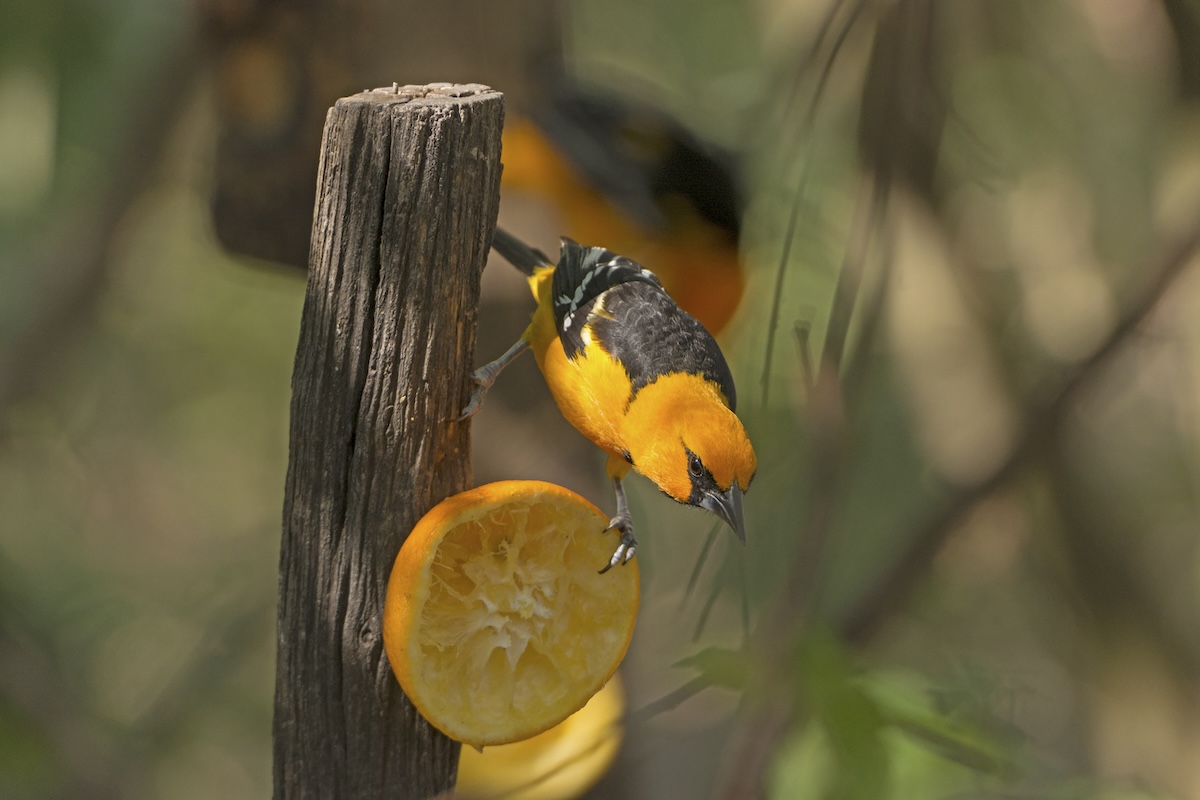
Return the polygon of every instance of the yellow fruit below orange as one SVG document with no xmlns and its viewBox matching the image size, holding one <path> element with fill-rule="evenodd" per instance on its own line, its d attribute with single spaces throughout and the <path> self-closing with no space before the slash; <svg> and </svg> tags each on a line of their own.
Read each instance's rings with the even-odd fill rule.
<svg viewBox="0 0 1200 800">
<path fill-rule="evenodd" d="M 581 796 L 608 770 L 617 754 L 621 739 L 620 719 L 624 709 L 624 693 L 617 674 L 577 712 L 558 725 L 527 740 L 478 750 L 463 748 L 460 759 L 455 797 L 468 800 L 565 800 Z"/>
</svg>

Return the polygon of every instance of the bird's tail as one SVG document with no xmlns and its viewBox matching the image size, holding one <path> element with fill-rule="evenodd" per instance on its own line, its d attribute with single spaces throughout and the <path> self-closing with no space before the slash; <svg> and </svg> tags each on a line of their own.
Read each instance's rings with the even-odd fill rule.
<svg viewBox="0 0 1200 800">
<path fill-rule="evenodd" d="M 537 267 L 553 267 L 554 263 L 541 251 L 526 244 L 501 228 L 495 230 L 492 246 L 500 255 L 528 276 L 532 276 Z"/>
</svg>

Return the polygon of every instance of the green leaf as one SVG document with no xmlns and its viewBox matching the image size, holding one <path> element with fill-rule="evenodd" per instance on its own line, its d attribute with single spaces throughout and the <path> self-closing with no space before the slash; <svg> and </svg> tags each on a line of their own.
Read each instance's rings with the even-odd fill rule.
<svg viewBox="0 0 1200 800">
<path fill-rule="evenodd" d="M 864 688 L 874 699 L 887 723 L 943 757 L 983 774 L 1012 779 L 1019 772 L 1016 753 L 1025 737 L 1018 729 L 985 710 L 977 700 L 970 700 L 971 713 L 962 713 L 965 706 L 957 705 L 948 711 L 938 708 L 935 700 L 937 691 L 923 679 L 915 675 L 896 673 L 876 673 L 863 680 Z"/>
<path fill-rule="evenodd" d="M 832 758 L 832 772 L 823 796 L 829 800 L 866 800 L 886 796 L 889 776 L 890 758 L 881 735 L 884 729 L 884 718 L 875 701 L 864 689 L 841 646 L 831 638 L 814 637 L 801 655 L 805 695 L 808 702 L 825 733 Z"/>
<path fill-rule="evenodd" d="M 743 689 L 748 685 L 750 678 L 750 665 L 746 655 L 742 652 L 716 647 L 711 647 L 702 650 L 675 663 L 675 667 L 689 667 L 710 678 L 715 685 L 737 690 Z"/>
</svg>

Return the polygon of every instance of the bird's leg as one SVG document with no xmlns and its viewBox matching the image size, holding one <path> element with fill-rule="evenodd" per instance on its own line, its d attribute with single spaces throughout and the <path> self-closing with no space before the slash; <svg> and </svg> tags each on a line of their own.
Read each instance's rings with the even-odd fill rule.
<svg viewBox="0 0 1200 800">
<path fill-rule="evenodd" d="M 459 417 L 458 422 L 464 420 L 474 415 L 481 408 L 484 397 L 503 369 L 525 351 L 531 345 L 526 337 L 522 336 L 517 342 L 498 358 L 479 368 L 473 373 L 472 378 L 475 385 L 469 402 Z"/>
<path fill-rule="evenodd" d="M 626 497 L 622 478 L 613 476 L 612 480 L 616 499 L 617 513 L 610 521 L 605 531 L 616 529 L 620 532 L 620 541 L 609 562 L 604 568 L 598 571 L 602 574 L 618 564 L 628 563 L 635 554 L 637 543 L 633 533 L 633 524 Z"/>
</svg>

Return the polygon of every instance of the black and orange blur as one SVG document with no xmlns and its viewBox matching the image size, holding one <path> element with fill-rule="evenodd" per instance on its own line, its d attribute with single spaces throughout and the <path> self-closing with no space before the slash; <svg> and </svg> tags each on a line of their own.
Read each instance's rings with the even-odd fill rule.
<svg viewBox="0 0 1200 800">
<path fill-rule="evenodd" d="M 510 115 L 504 131 L 502 194 L 530 193 L 554 209 L 563 235 L 606 247 L 654 270 L 674 300 L 713 333 L 720 333 L 733 315 L 743 294 L 743 266 L 739 252 L 741 201 L 737 178 L 729 158 L 692 135 L 667 115 L 610 99 L 572 93 L 532 116 Z"/>
</svg>

